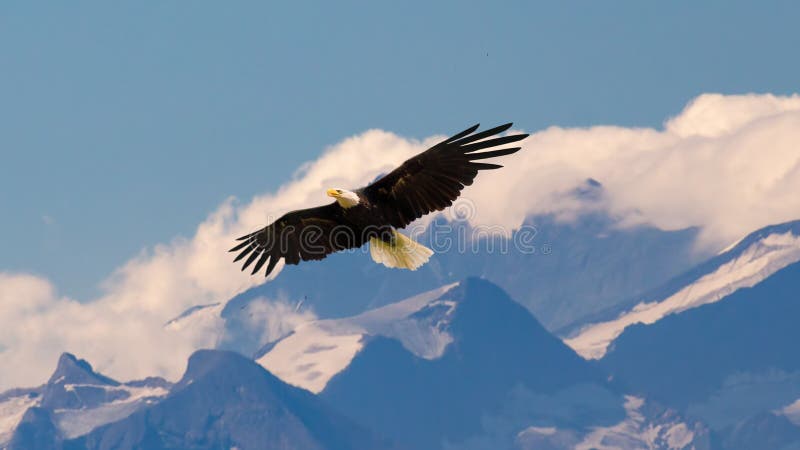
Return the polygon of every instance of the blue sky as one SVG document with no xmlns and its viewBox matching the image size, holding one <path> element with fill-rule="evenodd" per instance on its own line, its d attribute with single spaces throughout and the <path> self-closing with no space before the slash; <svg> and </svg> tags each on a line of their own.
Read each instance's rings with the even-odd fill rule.
<svg viewBox="0 0 800 450">
<path fill-rule="evenodd" d="M 285 183 L 298 166 L 342 139 L 374 127 L 413 137 L 456 131 L 478 121 L 488 124 L 511 120 L 530 132 L 550 126 L 620 125 L 658 126 L 698 93 L 796 92 L 800 69 L 796 53 L 800 5 L 792 2 L 663 2 L 562 2 L 395 4 L 320 3 L 303 7 L 252 2 L 130 2 L 124 6 L 99 2 L 39 3 L 12 1 L 0 5 L 0 271 L 36 272 L 52 280 L 64 293 L 79 298 L 91 297 L 99 281 L 143 248 L 189 233 L 226 197 L 233 195 L 245 200 Z"/>
</svg>

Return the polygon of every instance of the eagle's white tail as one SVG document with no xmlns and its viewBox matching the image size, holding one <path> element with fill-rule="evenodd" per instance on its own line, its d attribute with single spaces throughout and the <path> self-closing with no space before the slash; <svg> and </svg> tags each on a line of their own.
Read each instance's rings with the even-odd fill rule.
<svg viewBox="0 0 800 450">
<path fill-rule="evenodd" d="M 401 268 L 408 269 L 413 271 L 425 264 L 430 258 L 434 251 L 395 231 L 391 243 L 385 242 L 377 237 L 370 238 L 370 253 L 373 260 L 390 268 Z"/>
</svg>

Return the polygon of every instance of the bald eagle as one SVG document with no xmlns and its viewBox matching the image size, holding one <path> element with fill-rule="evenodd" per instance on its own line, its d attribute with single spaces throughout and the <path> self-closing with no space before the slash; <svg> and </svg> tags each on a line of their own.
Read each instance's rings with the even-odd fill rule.
<svg viewBox="0 0 800 450">
<path fill-rule="evenodd" d="M 476 161 L 516 153 L 521 147 L 502 148 L 484 152 L 480 151 L 526 139 L 527 133 L 496 137 L 513 125 L 509 123 L 476 134 L 479 125 L 475 125 L 439 143 L 406 161 L 396 169 L 366 186 L 353 191 L 337 188 L 327 190 L 327 195 L 334 198 L 335 202 L 322 206 L 289 212 L 262 229 L 238 238 L 239 243 L 229 251 L 239 253 L 234 262 L 246 258 L 242 271 L 255 262 L 251 275 L 255 274 L 266 264 L 265 276 L 269 276 L 281 258 L 286 264 L 297 265 L 300 261 L 319 260 L 334 252 L 360 247 L 369 241 L 372 260 L 388 267 L 415 270 L 427 262 L 434 252 L 396 230 L 431 212 L 443 210 L 455 201 L 464 187 L 470 185 L 480 170 L 498 169 L 500 165 Z"/>
</svg>

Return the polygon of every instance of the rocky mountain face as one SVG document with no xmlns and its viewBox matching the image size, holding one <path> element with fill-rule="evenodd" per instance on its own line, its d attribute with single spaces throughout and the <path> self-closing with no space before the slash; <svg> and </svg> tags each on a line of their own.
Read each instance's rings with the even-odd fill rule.
<svg viewBox="0 0 800 450">
<path fill-rule="evenodd" d="M 800 339 L 796 320 L 800 313 L 800 263 L 795 263 L 778 271 L 753 287 L 740 289 L 719 301 L 666 317 L 650 325 L 638 324 L 626 329 L 599 363 L 619 385 L 630 391 L 659 401 L 707 423 L 719 435 L 722 448 L 745 448 L 755 442 L 796 443 L 800 422 L 793 412 L 793 402 L 800 397 L 800 361 L 795 343 Z"/>
<path fill-rule="evenodd" d="M 800 260 L 800 220 L 766 227 L 750 234 L 718 255 L 704 262 L 655 289 L 644 293 L 574 325 L 559 331 L 567 343 L 584 357 L 595 359 L 602 358 L 611 343 L 629 326 L 640 323 L 651 324 L 667 316 L 723 300 L 738 289 L 755 286 L 781 269 Z"/>
</svg>

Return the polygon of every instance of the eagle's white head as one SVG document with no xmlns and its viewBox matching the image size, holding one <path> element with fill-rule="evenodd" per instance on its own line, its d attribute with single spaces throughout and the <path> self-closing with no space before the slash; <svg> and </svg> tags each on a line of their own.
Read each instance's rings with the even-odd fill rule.
<svg viewBox="0 0 800 450">
<path fill-rule="evenodd" d="M 354 192 L 343 189 L 327 189 L 327 195 L 336 199 L 336 200 L 342 208 L 349 208 L 357 205 L 360 201 L 358 195 Z"/>
</svg>

